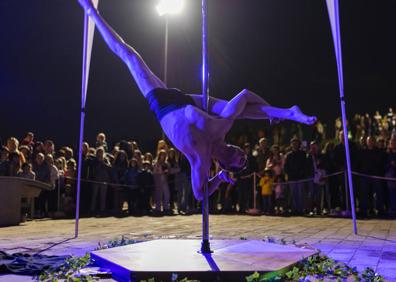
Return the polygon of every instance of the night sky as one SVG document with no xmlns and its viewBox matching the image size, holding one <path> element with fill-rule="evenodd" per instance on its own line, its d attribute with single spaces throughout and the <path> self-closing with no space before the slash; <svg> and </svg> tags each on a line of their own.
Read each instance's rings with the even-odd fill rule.
<svg viewBox="0 0 396 282">
<path fill-rule="evenodd" d="M 209 0 L 210 95 L 228 100 L 245 87 L 254 91 L 276 106 L 287 107 L 297 103 L 307 113 L 314 114 L 332 126 L 334 118 L 340 115 L 336 66 L 329 22 L 324 0 Z M 57 145 L 77 144 L 79 131 L 83 25 L 83 11 L 75 0 L 0 0 L 0 137 L 4 140 L 11 135 L 21 139 L 26 131 L 33 131 L 40 140 L 53 139 Z M 344 67 L 345 92 L 348 113 L 384 111 L 391 105 L 395 106 L 396 82 L 395 0 L 351 1 L 341 0 L 340 6 Z M 152 144 L 160 135 L 160 128 L 132 79 L 126 66 L 109 50 L 100 36 L 96 32 L 93 50 L 87 103 L 86 138 L 92 145 L 98 132 L 106 132 L 110 142 L 133 138 L 144 144 Z M 155 10 L 156 0 L 100 0 L 100 13 L 128 43 L 139 51 L 152 70 L 161 77 L 164 58 L 164 19 L 158 16 Z M 182 89 L 189 93 L 200 93 L 201 33 L 200 0 L 186 0 L 187 4 L 183 13 L 170 18 L 168 86 Z M 269 127 L 268 122 L 260 122 L 263 127 Z"/>
</svg>

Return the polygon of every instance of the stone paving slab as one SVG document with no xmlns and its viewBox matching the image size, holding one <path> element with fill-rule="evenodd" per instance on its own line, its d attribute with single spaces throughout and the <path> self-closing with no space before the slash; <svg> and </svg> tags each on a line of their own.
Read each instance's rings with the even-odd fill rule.
<svg viewBox="0 0 396 282">
<path fill-rule="evenodd" d="M 262 239 L 268 236 L 300 244 L 306 243 L 321 250 L 322 253 L 362 270 L 366 267 L 371 267 L 384 276 L 389 281 L 396 281 L 396 220 L 364 220 L 358 221 L 358 235 L 353 234 L 351 219 L 331 218 L 281 217 L 262 216 L 254 217 L 243 215 L 210 215 L 210 234 L 213 239 L 239 239 L 243 237 L 250 239 Z M 8 250 L 9 252 L 24 251 L 32 253 L 46 249 L 45 254 L 54 254 L 61 255 L 66 254 L 81 255 L 96 248 L 98 242 L 104 243 L 112 239 L 119 238 L 123 235 L 133 239 L 147 240 L 158 238 L 170 238 L 199 239 L 201 235 L 201 214 L 191 216 L 155 217 L 95 218 L 84 218 L 80 220 L 80 235 L 78 239 L 73 239 L 74 233 L 74 220 L 41 220 L 23 223 L 19 226 L 7 227 L 0 228 L 0 250 Z M 17 281 L 15 280 L 3 280 L 8 277 L 0 276 L 0 281 Z"/>
</svg>

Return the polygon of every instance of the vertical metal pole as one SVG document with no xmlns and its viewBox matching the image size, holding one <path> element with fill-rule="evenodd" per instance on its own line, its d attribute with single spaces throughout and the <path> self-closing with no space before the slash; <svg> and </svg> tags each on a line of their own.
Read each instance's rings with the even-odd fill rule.
<svg viewBox="0 0 396 282">
<path fill-rule="evenodd" d="M 164 68 L 163 73 L 164 73 L 163 81 L 167 86 L 167 82 L 168 74 L 167 76 L 168 70 L 168 20 L 169 22 L 167 13 L 164 17 L 165 17 L 165 33 L 164 50 Z"/>
<path fill-rule="evenodd" d="M 82 76 L 81 99 L 81 109 L 80 130 L 78 160 L 77 188 L 76 202 L 75 221 L 75 238 L 78 238 L 79 222 L 80 193 L 81 185 L 81 178 L 82 156 L 82 150 L 84 131 L 85 110 L 88 81 L 89 72 L 90 64 L 94 33 L 95 26 L 93 22 L 88 16 L 86 11 L 84 14 L 84 24 L 83 47 L 83 63 Z M 96 9 L 99 3 L 99 0 L 92 0 L 93 7 Z"/>
<path fill-rule="evenodd" d="M 202 108 L 206 111 L 208 111 L 209 91 L 209 85 L 208 52 L 207 13 L 208 11 L 207 0 L 202 0 Z M 202 204 L 202 236 L 201 253 L 211 253 L 209 239 L 209 204 L 208 185 L 207 181 L 204 186 L 204 198 Z M 206 174 L 206 179 L 208 179 L 208 171 Z"/>
<path fill-rule="evenodd" d="M 208 112 L 209 92 L 209 77 L 208 56 L 209 58 L 208 49 L 208 40 L 207 17 L 208 8 L 207 4 L 207 0 L 202 0 L 202 106 L 204 110 Z"/>
<path fill-rule="evenodd" d="M 166 86 L 167 86 L 168 80 L 168 32 L 169 26 L 168 28 L 169 23 L 169 19 L 168 14 L 166 14 L 164 15 L 165 19 L 165 27 L 164 46 L 164 60 L 163 81 Z M 164 140 L 165 140 L 165 134 L 163 130 L 161 130 L 161 139 Z"/>
<path fill-rule="evenodd" d="M 332 31 L 337 65 L 339 87 L 341 108 L 343 125 L 343 129 L 345 150 L 347 167 L 347 175 L 349 187 L 350 199 L 354 234 L 357 234 L 356 214 L 355 207 L 355 201 L 354 197 L 352 175 L 350 155 L 348 135 L 347 122 L 345 102 L 344 93 L 343 74 L 342 61 L 341 38 L 340 27 L 339 4 L 339 0 L 326 0 L 329 13 L 330 22 L 332 27 Z"/>
<path fill-rule="evenodd" d="M 255 171 L 253 174 L 253 208 L 248 209 L 246 212 L 248 214 L 253 215 L 257 215 L 261 214 L 261 212 L 258 208 L 257 210 L 257 193 L 256 189 L 257 181 L 257 174 Z"/>
<path fill-rule="evenodd" d="M 81 181 L 81 177 L 82 157 L 82 145 L 84 133 L 84 125 L 85 115 L 84 110 L 83 108 L 81 112 L 80 129 L 79 149 L 78 160 L 78 164 L 77 185 L 76 205 L 75 226 L 75 238 L 79 237 L 78 236 L 79 226 L 79 217 L 80 199 Z"/>
<path fill-rule="evenodd" d="M 87 58 L 88 36 L 88 23 L 89 19 L 87 14 L 85 12 L 84 19 L 84 31 L 83 54 L 83 60 L 82 83 L 82 103 L 81 107 L 80 130 L 79 142 L 78 161 L 77 185 L 76 205 L 75 218 L 75 238 L 79 237 L 78 236 L 79 226 L 79 216 L 80 200 L 81 178 L 82 156 L 82 148 L 84 132 L 85 108 L 85 98 L 87 85 L 86 80 L 87 82 Z"/>
<path fill-rule="evenodd" d="M 343 123 L 343 129 L 345 149 L 346 154 L 347 168 L 347 175 L 349 187 L 351 207 L 354 234 L 357 234 L 357 230 L 356 215 L 354 194 L 353 189 L 352 172 L 350 154 L 347 125 L 346 108 L 344 95 L 343 72 L 342 64 L 341 41 L 340 25 L 339 8 L 339 1 L 335 0 L 336 24 L 336 28 L 337 38 L 338 38 L 336 47 L 338 51 L 337 53 L 339 54 L 337 67 L 338 65 L 339 83 L 340 95 L 341 107 Z"/>
<path fill-rule="evenodd" d="M 346 211 L 349 211 L 349 205 L 348 190 L 348 180 L 347 171 L 344 171 L 344 177 L 345 193 L 346 209 Z"/>
</svg>

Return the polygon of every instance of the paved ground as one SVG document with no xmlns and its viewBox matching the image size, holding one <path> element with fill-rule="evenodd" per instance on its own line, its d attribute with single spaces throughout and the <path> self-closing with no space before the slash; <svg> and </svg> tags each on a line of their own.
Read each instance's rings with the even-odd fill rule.
<svg viewBox="0 0 396 282">
<path fill-rule="evenodd" d="M 306 243 L 319 249 L 325 254 L 337 260 L 345 262 L 351 266 L 355 266 L 360 270 L 369 267 L 374 269 L 389 281 L 396 281 L 396 220 L 372 220 L 358 221 L 359 235 L 353 235 L 351 219 L 290 217 L 288 218 L 264 216 L 256 217 L 236 215 L 211 215 L 210 220 L 210 233 L 213 238 L 220 239 L 236 239 L 243 237 L 250 239 L 262 239 L 269 235 L 279 240 L 283 238 L 289 242 Z M 45 220 L 22 223 L 20 226 L 0 228 L 0 250 L 11 252 L 19 251 L 32 252 L 44 250 L 46 254 L 68 254 L 81 255 L 95 248 L 99 242 L 106 242 L 124 235 L 130 238 L 142 239 L 163 238 L 199 238 L 201 234 L 201 215 L 154 218 L 150 217 L 102 218 L 85 218 L 80 220 L 80 235 L 78 239 L 71 239 L 74 235 L 74 220 Z M 0 276 L 0 281 L 16 281 L 16 276 Z"/>
</svg>

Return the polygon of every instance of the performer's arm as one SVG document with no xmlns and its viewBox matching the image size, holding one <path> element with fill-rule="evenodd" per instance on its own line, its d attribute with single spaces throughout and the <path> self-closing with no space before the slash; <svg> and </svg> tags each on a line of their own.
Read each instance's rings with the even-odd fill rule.
<svg viewBox="0 0 396 282">
<path fill-rule="evenodd" d="M 233 184 L 236 182 L 234 180 L 226 171 L 222 170 L 215 175 L 212 179 L 208 179 L 208 174 L 210 161 L 206 164 L 197 162 L 193 162 L 191 166 L 192 186 L 195 198 L 198 200 L 202 200 L 204 196 L 204 186 L 208 181 L 208 191 L 209 195 L 213 194 L 222 182 L 227 182 Z"/>
<path fill-rule="evenodd" d="M 208 191 L 210 196 L 215 191 L 222 182 L 226 182 L 231 184 L 235 184 L 235 180 L 229 175 L 229 173 L 223 170 L 220 170 L 215 176 L 209 180 L 208 185 L 209 183 L 209 187 Z"/>
</svg>

